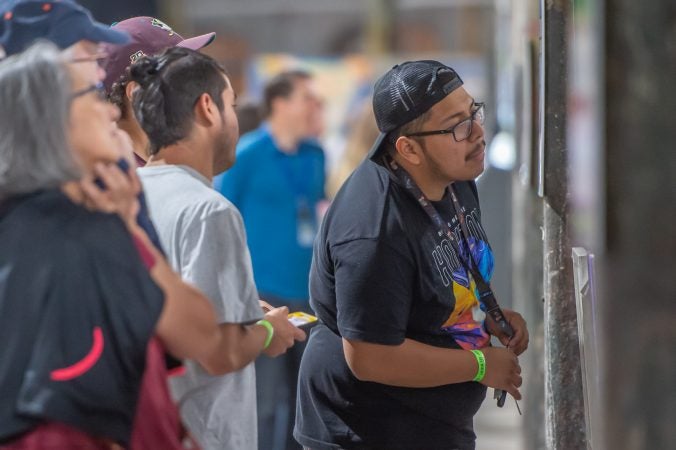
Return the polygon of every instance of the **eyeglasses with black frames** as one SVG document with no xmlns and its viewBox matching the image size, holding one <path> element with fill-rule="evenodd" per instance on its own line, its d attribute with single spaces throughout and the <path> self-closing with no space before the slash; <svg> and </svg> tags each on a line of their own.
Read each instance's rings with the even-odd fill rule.
<svg viewBox="0 0 676 450">
<path fill-rule="evenodd" d="M 483 125 L 485 118 L 485 105 L 482 101 L 481 103 L 474 103 L 470 117 L 447 129 L 442 130 L 424 131 L 407 134 L 406 137 L 418 137 L 434 135 L 451 134 L 456 142 L 460 142 L 467 139 L 471 135 L 473 122 L 476 121 L 481 125 Z"/>
</svg>

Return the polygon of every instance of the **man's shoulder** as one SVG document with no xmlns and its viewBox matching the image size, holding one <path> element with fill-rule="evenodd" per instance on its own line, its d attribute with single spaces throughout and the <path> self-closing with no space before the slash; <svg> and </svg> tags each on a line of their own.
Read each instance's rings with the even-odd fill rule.
<svg viewBox="0 0 676 450">
<path fill-rule="evenodd" d="M 150 200 L 152 219 L 162 221 L 160 217 L 171 218 L 170 222 L 176 225 L 207 220 L 214 216 L 239 218 L 240 214 L 235 205 L 212 187 L 208 185 L 208 181 L 184 167 L 157 166 L 139 169 L 139 174 L 146 190 L 146 197 Z M 165 201 L 168 197 L 172 201 Z"/>
<path fill-rule="evenodd" d="M 386 169 L 372 161 L 367 159 L 361 163 L 345 182 L 332 203 L 327 214 L 328 237 L 334 244 L 361 239 L 376 239 L 390 228 L 387 223 L 391 217 L 388 213 L 387 205 L 392 203 L 392 182 Z"/>
<path fill-rule="evenodd" d="M 388 192 L 390 181 L 389 177 L 382 167 L 369 160 L 365 160 L 360 164 L 346 180 L 336 195 L 333 204 L 337 208 L 349 208 L 353 204 L 372 204 L 382 202 Z"/>
<path fill-rule="evenodd" d="M 139 168 L 138 173 L 146 189 L 146 195 L 153 197 L 160 197 L 173 199 L 164 206 L 176 205 L 182 208 L 219 209 L 234 208 L 233 204 L 214 189 L 209 180 L 189 167 L 167 165 Z"/>
<path fill-rule="evenodd" d="M 216 216 L 221 217 L 240 217 L 241 215 L 237 207 L 229 200 L 216 190 L 204 187 L 199 196 L 192 201 L 186 204 L 186 210 L 193 214 L 198 215 L 203 219 Z"/>
<path fill-rule="evenodd" d="M 234 204 L 215 189 L 200 185 L 195 187 L 188 195 L 176 199 L 172 202 L 176 212 L 180 216 L 183 221 L 192 222 L 201 222 L 215 220 L 220 220 L 237 221 L 241 220 L 241 214 Z"/>
</svg>

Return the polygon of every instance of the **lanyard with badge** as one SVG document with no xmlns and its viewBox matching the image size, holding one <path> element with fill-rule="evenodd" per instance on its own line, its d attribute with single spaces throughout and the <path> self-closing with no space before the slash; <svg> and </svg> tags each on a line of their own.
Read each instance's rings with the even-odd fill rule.
<svg viewBox="0 0 676 450">
<path fill-rule="evenodd" d="M 317 231 L 315 212 L 313 210 L 310 199 L 311 193 L 310 193 L 312 169 L 312 160 L 308 158 L 305 161 L 305 166 L 300 174 L 294 172 L 292 165 L 293 161 L 291 155 L 281 154 L 280 165 L 295 197 L 296 205 L 296 232 L 298 245 L 305 248 L 312 247 Z M 300 151 L 297 156 L 301 156 Z"/>
<path fill-rule="evenodd" d="M 446 236 L 449 240 L 461 263 L 474 280 L 479 294 L 479 299 L 486 308 L 486 312 L 498 326 L 501 331 L 511 338 L 515 333 L 506 319 L 489 284 L 484 278 L 480 271 L 472 253 L 470 234 L 466 224 L 465 218 L 454 187 L 452 183 L 447 189 L 452 200 L 454 209 L 460 223 L 461 233 L 468 255 L 467 260 L 461 249 L 461 244 L 456 237 L 448 223 L 444 221 L 441 215 L 415 182 L 409 173 L 392 158 L 386 155 L 385 162 L 399 180 L 403 183 L 405 187 L 415 198 L 437 228 L 439 237 Z M 506 392 L 495 388 L 495 396 L 498 406 L 502 408 L 506 399 Z"/>
</svg>

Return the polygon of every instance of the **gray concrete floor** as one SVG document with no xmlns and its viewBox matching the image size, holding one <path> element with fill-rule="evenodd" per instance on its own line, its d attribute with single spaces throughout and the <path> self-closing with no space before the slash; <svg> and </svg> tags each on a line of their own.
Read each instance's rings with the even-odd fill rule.
<svg viewBox="0 0 676 450">
<path fill-rule="evenodd" d="M 475 432 L 477 436 L 476 450 L 523 450 L 523 443 L 521 427 L 522 420 L 518 412 L 513 398 L 509 395 L 507 401 L 503 408 L 498 408 L 494 399 L 493 401 L 493 389 L 488 389 L 487 397 L 475 419 Z M 523 409 L 523 403 L 520 401 L 519 406 Z"/>
</svg>

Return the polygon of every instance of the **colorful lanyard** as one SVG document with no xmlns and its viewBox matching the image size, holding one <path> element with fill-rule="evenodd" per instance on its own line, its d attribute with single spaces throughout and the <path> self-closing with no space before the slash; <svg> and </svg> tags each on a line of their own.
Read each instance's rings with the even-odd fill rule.
<svg viewBox="0 0 676 450">
<path fill-rule="evenodd" d="M 455 211 L 461 226 L 461 231 L 469 256 L 467 261 L 463 256 L 460 244 L 447 222 L 443 220 L 440 213 L 428 199 L 406 170 L 401 167 L 393 158 L 386 156 L 385 162 L 395 175 L 404 185 L 407 190 L 413 195 L 432 221 L 437 226 L 439 236 L 447 236 L 456 252 L 461 263 L 468 272 L 473 277 L 479 292 L 479 298 L 486 308 L 486 312 L 506 335 L 511 338 L 515 333 L 506 319 L 489 284 L 484 278 L 480 272 L 472 254 L 472 250 L 470 246 L 470 235 L 465 222 L 465 217 L 456 195 L 455 188 L 452 184 L 447 188 L 451 197 Z M 506 396 L 506 391 L 499 392 L 496 388 L 496 395 L 498 399 L 498 406 L 503 407 Z"/>
<path fill-rule="evenodd" d="M 479 294 L 480 301 L 486 306 L 486 310 L 503 332 L 509 336 L 513 335 L 513 331 L 500 308 L 490 285 L 484 278 L 480 272 L 472 254 L 469 231 L 453 185 L 448 188 L 456 214 L 461 226 L 461 232 L 469 255 L 467 259 L 463 256 L 460 243 L 451 229 L 434 206 L 425 195 L 405 169 L 395 162 L 392 158 L 388 158 L 387 162 L 392 171 L 403 183 L 407 190 L 416 198 L 418 202 L 438 229 L 439 236 L 447 236 L 457 254 L 460 261 L 464 267 L 474 278 Z"/>
</svg>

